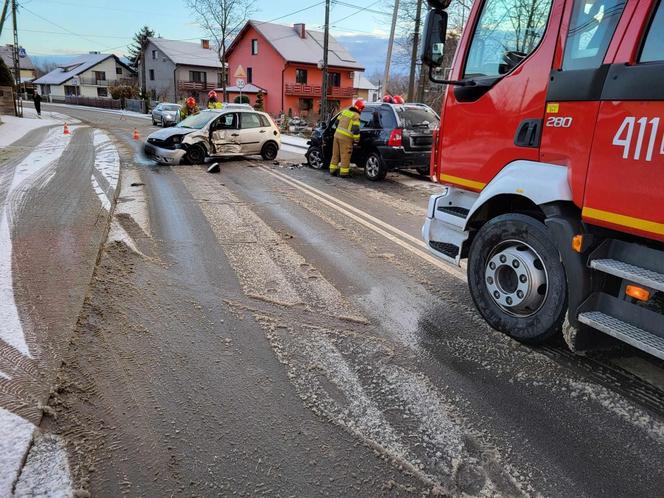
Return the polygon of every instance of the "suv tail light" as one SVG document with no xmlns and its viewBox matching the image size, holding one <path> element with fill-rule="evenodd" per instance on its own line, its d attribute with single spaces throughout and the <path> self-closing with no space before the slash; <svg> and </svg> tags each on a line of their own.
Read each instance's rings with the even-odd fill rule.
<svg viewBox="0 0 664 498">
<path fill-rule="evenodd" d="M 396 128 L 394 129 L 393 129 L 388 140 L 387 146 L 397 147 L 401 147 L 402 145 L 402 129 Z"/>
</svg>

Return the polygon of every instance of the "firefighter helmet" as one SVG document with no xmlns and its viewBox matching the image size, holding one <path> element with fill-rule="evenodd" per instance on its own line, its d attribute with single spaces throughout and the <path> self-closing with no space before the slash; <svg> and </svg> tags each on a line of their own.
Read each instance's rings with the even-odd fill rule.
<svg viewBox="0 0 664 498">
<path fill-rule="evenodd" d="M 217 97 L 217 93 L 213 90 L 212 90 L 208 93 L 208 97 L 209 99 L 213 98 L 216 99 Z"/>
<path fill-rule="evenodd" d="M 358 110 L 361 112 L 365 107 L 365 104 L 363 99 L 358 99 L 354 102 L 353 106 Z"/>
<path fill-rule="evenodd" d="M 193 98 L 195 97 L 189 97 L 186 99 L 186 103 L 187 107 L 194 107 L 196 104 L 196 100 Z"/>
<path fill-rule="evenodd" d="M 393 98 L 391 95 L 387 94 L 383 96 L 383 102 L 388 103 L 393 103 Z"/>
<path fill-rule="evenodd" d="M 405 102 L 402 96 L 398 95 L 395 95 L 393 98 L 393 103 L 396 104 L 404 104 Z"/>
</svg>

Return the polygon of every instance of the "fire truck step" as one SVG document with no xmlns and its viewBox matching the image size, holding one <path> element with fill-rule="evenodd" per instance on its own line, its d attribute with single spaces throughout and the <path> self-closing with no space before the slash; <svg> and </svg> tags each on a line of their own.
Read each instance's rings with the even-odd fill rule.
<svg viewBox="0 0 664 498">
<path fill-rule="evenodd" d="M 469 209 L 464 207 L 458 206 L 438 206 L 437 210 L 461 218 L 465 220 L 468 215 L 470 211 Z"/>
<path fill-rule="evenodd" d="M 596 270 L 613 275 L 626 280 L 643 285 L 652 289 L 664 292 L 664 274 L 660 273 L 618 260 L 612 259 L 599 259 L 590 261 L 590 267 Z"/>
<path fill-rule="evenodd" d="M 579 314 L 578 318 L 579 322 L 583 323 L 618 339 L 659 358 L 664 360 L 664 338 L 655 335 L 600 311 L 590 311 Z"/>
</svg>

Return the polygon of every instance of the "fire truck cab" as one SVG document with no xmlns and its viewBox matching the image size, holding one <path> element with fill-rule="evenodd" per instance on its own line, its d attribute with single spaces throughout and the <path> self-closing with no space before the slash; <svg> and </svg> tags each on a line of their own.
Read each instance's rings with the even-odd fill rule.
<svg viewBox="0 0 664 498">
<path fill-rule="evenodd" d="M 431 9 L 427 16 L 422 54 L 432 80 L 446 85 L 440 128 L 435 136 L 431 164 L 431 177 L 445 186 L 442 193 L 431 196 L 422 234 L 432 254 L 456 264 L 466 257 L 469 289 L 479 311 L 491 326 L 525 343 L 540 343 L 561 332 L 574 351 L 595 347 L 608 335 L 664 359 L 664 0 L 476 0 L 459 41 L 449 79 L 442 79 L 442 64 L 450 0 L 427 0 Z"/>
</svg>

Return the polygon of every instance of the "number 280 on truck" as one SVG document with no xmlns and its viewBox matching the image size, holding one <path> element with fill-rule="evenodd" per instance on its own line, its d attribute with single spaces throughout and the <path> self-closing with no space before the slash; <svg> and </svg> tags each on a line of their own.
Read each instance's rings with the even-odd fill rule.
<svg viewBox="0 0 664 498">
<path fill-rule="evenodd" d="M 449 72 L 443 66 L 450 0 L 430 0 L 421 55 L 432 81 L 446 84 L 439 131 L 435 133 L 431 164 L 431 177 L 446 187 L 430 199 L 422 233 L 427 246 L 436 256 L 456 264 L 467 257 L 468 288 L 478 309 L 489 325 L 523 342 L 537 345 L 560 333 L 574 350 L 590 349 L 609 341 L 607 335 L 664 359 L 664 0 L 475 0 Z"/>
</svg>

